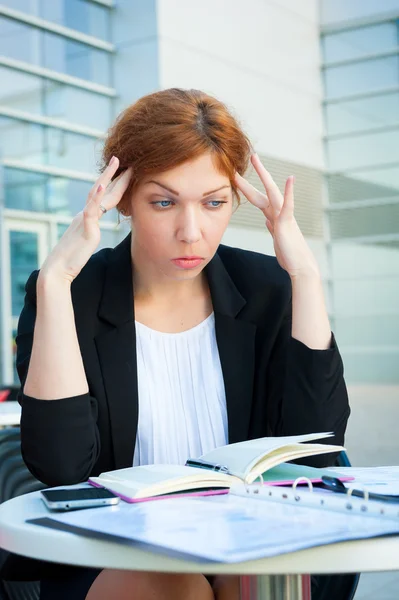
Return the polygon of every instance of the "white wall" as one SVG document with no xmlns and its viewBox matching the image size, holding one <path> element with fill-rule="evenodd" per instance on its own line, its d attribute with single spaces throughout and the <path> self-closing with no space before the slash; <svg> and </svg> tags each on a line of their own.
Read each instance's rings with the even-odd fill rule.
<svg viewBox="0 0 399 600">
<path fill-rule="evenodd" d="M 321 90 L 317 0 L 250 0 L 245 3 L 241 0 L 202 0 L 198 2 L 183 0 L 157 0 L 157 11 L 159 42 L 159 69 L 160 87 L 190 87 L 202 89 L 224 101 L 235 112 L 259 153 L 318 168 L 323 168 Z"/>
</svg>

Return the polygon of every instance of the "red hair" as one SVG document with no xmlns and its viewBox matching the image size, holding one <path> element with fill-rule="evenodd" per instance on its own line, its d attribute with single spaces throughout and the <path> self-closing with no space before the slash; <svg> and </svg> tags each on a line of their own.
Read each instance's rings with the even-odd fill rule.
<svg viewBox="0 0 399 600">
<path fill-rule="evenodd" d="M 103 149 L 101 171 L 103 171 L 113 155 L 118 157 L 120 165 L 114 177 L 129 167 L 132 167 L 132 178 L 129 186 L 117 207 L 122 214 L 128 216 L 130 212 L 130 201 L 131 193 L 145 177 L 172 169 L 189 160 L 193 160 L 205 153 L 211 152 L 216 169 L 229 178 L 235 197 L 239 203 L 239 195 L 233 179 L 235 171 L 243 175 L 248 166 L 252 144 L 224 103 L 201 91 L 193 89 L 170 88 L 144 96 L 123 111 L 109 130 Z"/>
</svg>

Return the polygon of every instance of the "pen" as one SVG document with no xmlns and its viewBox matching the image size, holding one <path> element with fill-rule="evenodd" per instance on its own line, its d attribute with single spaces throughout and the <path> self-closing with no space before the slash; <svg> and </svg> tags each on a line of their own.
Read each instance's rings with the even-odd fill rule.
<svg viewBox="0 0 399 600">
<path fill-rule="evenodd" d="M 225 474 L 229 474 L 229 470 L 228 467 L 221 465 L 215 464 L 217 465 L 198 459 L 188 459 L 185 464 L 185 466 L 189 466 L 193 467 L 206 469 L 215 471 L 220 472 Z"/>
<path fill-rule="evenodd" d="M 393 503 L 399 503 L 399 496 L 390 495 L 386 494 L 380 494 L 372 492 L 368 492 L 367 488 L 364 490 L 358 489 L 352 489 L 351 495 L 355 497 L 367 498 L 376 500 L 381 501 Z M 324 475 L 322 477 L 323 486 L 333 492 L 347 494 L 349 490 L 338 478 Z"/>
</svg>

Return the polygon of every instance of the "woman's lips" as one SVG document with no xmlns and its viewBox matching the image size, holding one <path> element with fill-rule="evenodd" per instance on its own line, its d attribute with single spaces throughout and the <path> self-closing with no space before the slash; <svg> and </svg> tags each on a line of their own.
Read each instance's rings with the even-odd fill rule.
<svg viewBox="0 0 399 600">
<path fill-rule="evenodd" d="M 191 257 L 181 257 L 174 259 L 172 259 L 172 262 L 178 267 L 184 269 L 192 269 L 198 267 L 204 260 L 204 259 L 200 257 L 193 256 Z"/>
</svg>

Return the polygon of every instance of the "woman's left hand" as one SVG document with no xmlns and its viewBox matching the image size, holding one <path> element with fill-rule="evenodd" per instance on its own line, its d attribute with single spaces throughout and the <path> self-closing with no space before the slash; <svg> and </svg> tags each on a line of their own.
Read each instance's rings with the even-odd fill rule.
<svg viewBox="0 0 399 600">
<path fill-rule="evenodd" d="M 291 278 L 296 278 L 300 276 L 320 276 L 317 262 L 305 240 L 296 221 L 294 214 L 294 179 L 293 175 L 287 179 L 283 196 L 270 174 L 262 164 L 257 154 L 251 154 L 251 161 L 265 188 L 265 193 L 260 192 L 238 173 L 235 174 L 235 183 L 244 195 L 251 203 L 262 211 L 266 218 L 266 225 L 273 238 L 276 257 L 281 267 L 287 271 Z"/>
</svg>

